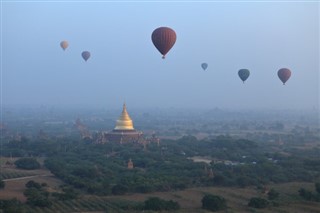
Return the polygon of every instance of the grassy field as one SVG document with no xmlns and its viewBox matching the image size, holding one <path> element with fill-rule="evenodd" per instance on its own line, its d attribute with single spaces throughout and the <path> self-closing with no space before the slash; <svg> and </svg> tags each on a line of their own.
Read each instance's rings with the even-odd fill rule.
<svg viewBox="0 0 320 213">
<path fill-rule="evenodd" d="M 280 192 L 279 202 L 281 206 L 275 207 L 271 207 L 260 210 L 249 208 L 247 205 L 251 197 L 260 197 L 267 198 L 267 196 L 254 188 L 240 188 L 218 187 L 197 188 L 193 188 L 182 191 L 170 192 L 162 192 L 147 194 L 136 194 L 117 197 L 109 197 L 108 200 L 112 201 L 116 201 L 120 199 L 130 201 L 143 201 L 149 197 L 154 196 L 169 200 L 178 201 L 182 209 L 178 212 L 209 212 L 201 209 L 201 198 L 207 193 L 218 195 L 226 198 L 229 209 L 221 212 L 226 212 L 230 213 L 235 212 L 240 213 L 245 212 L 268 213 L 319 213 L 320 211 L 320 203 L 302 201 L 298 194 L 298 190 L 302 187 L 310 190 L 314 190 L 314 184 L 310 183 L 286 183 L 284 184 L 270 185 L 269 188 L 273 188 Z"/>
<path fill-rule="evenodd" d="M 314 192 L 314 184 L 310 183 L 299 183 L 295 182 L 289 183 L 272 185 L 266 186 L 270 189 L 273 188 L 281 193 L 278 201 L 280 205 L 277 207 L 272 206 L 262 210 L 250 208 L 247 205 L 251 197 L 260 197 L 267 198 L 267 195 L 252 187 L 244 188 L 218 187 L 211 187 L 191 188 L 183 191 L 163 192 L 158 192 L 146 194 L 132 194 L 120 196 L 108 196 L 102 197 L 87 195 L 80 196 L 78 199 L 69 201 L 57 201 L 49 208 L 43 208 L 27 207 L 28 212 L 41 213 L 52 213 L 89 212 L 93 213 L 112 212 L 129 212 L 118 210 L 119 203 L 142 202 L 153 196 L 168 200 L 178 201 L 182 209 L 177 212 L 185 213 L 194 212 L 204 213 L 209 211 L 201 210 L 201 199 L 207 193 L 218 195 L 224 197 L 227 201 L 228 209 L 222 212 L 230 213 L 234 212 L 271 213 L 320 213 L 320 203 L 303 201 L 298 194 L 298 190 L 302 187 Z M 11 168 L 2 168 L 2 177 L 9 177 L 5 179 L 6 185 L 5 189 L 0 190 L 0 199 L 6 199 L 17 198 L 23 202 L 27 201 L 22 192 L 25 190 L 25 185 L 28 181 L 33 180 L 40 183 L 48 183 L 48 191 L 57 191 L 63 182 L 56 178 L 47 170 L 43 169 L 28 171 Z"/>
</svg>

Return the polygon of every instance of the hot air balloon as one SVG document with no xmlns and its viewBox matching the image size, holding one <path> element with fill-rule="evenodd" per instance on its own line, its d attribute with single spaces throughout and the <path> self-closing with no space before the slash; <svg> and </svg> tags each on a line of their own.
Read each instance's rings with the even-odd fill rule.
<svg viewBox="0 0 320 213">
<path fill-rule="evenodd" d="M 161 57 L 164 59 L 166 54 L 168 53 L 171 48 L 172 48 L 176 41 L 176 35 L 175 31 L 170 28 L 166 27 L 159 27 L 153 31 L 151 38 L 154 45 L 163 56 Z"/>
<path fill-rule="evenodd" d="M 238 74 L 240 78 L 243 82 L 244 83 L 248 78 L 250 74 L 250 71 L 247 69 L 240 69 L 238 72 Z"/>
<path fill-rule="evenodd" d="M 291 75 L 291 71 L 289 69 L 285 68 L 281 68 L 278 72 L 278 76 L 279 78 L 283 83 L 284 86 L 285 84 L 285 82 L 289 79 Z"/>
<path fill-rule="evenodd" d="M 201 66 L 203 70 L 206 70 L 208 66 L 208 64 L 206 63 L 202 63 Z"/>
<path fill-rule="evenodd" d="M 69 45 L 67 41 L 61 41 L 60 44 L 61 47 L 64 51 L 68 46 Z"/>
<path fill-rule="evenodd" d="M 83 51 L 82 54 L 82 58 L 86 61 L 90 58 L 90 54 L 91 55 L 89 51 Z"/>
</svg>

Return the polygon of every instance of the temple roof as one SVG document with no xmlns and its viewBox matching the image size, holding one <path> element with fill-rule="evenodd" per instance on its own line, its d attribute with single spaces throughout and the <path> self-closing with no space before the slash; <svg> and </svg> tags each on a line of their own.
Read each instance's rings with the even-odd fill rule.
<svg viewBox="0 0 320 213">
<path fill-rule="evenodd" d="M 126 104 L 124 102 L 123 107 L 123 109 L 121 114 L 119 118 L 116 122 L 116 127 L 113 129 L 118 130 L 134 130 L 133 124 L 132 120 L 129 115 L 126 108 Z"/>
</svg>

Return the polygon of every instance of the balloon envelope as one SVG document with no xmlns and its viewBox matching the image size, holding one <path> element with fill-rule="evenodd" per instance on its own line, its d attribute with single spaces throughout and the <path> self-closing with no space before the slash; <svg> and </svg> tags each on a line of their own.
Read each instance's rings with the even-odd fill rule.
<svg viewBox="0 0 320 213">
<path fill-rule="evenodd" d="M 164 59 L 166 54 L 168 53 L 171 48 L 172 48 L 176 41 L 176 35 L 175 31 L 170 28 L 166 27 L 159 27 L 153 31 L 151 38 L 154 45 L 163 56 L 162 58 Z"/>
<path fill-rule="evenodd" d="M 286 82 L 290 77 L 291 75 L 291 71 L 289 69 L 285 68 L 281 68 L 278 72 L 278 76 L 279 78 L 283 83 L 284 86 Z"/>
<path fill-rule="evenodd" d="M 206 63 L 202 63 L 201 66 L 203 70 L 206 70 L 208 66 L 208 64 Z"/>
<path fill-rule="evenodd" d="M 61 47 L 64 51 L 69 45 L 67 41 L 66 41 L 61 41 L 60 44 Z"/>
<path fill-rule="evenodd" d="M 83 51 L 82 54 L 82 58 L 86 61 L 90 58 L 90 54 L 91 55 L 89 51 Z"/>
<path fill-rule="evenodd" d="M 238 74 L 240 78 L 243 82 L 244 83 L 248 78 L 250 74 L 250 71 L 247 69 L 240 69 L 238 72 Z"/>
</svg>

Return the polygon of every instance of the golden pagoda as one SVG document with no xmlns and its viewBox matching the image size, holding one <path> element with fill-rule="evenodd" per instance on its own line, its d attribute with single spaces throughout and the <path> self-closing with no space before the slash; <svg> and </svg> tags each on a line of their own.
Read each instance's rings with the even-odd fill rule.
<svg viewBox="0 0 320 213">
<path fill-rule="evenodd" d="M 124 103 L 123 105 L 123 109 L 121 115 L 117 121 L 116 122 L 116 128 L 115 126 L 114 130 L 134 130 L 132 119 L 130 117 L 126 109 L 126 104 Z"/>
<path fill-rule="evenodd" d="M 126 105 L 124 102 L 122 112 L 119 118 L 116 122 L 116 125 L 113 131 L 109 132 L 105 134 L 105 137 L 108 142 L 117 142 L 121 143 L 134 142 L 140 142 L 144 140 L 142 132 L 135 130 L 133 126 L 133 122 L 129 115 L 127 111 Z"/>
</svg>

